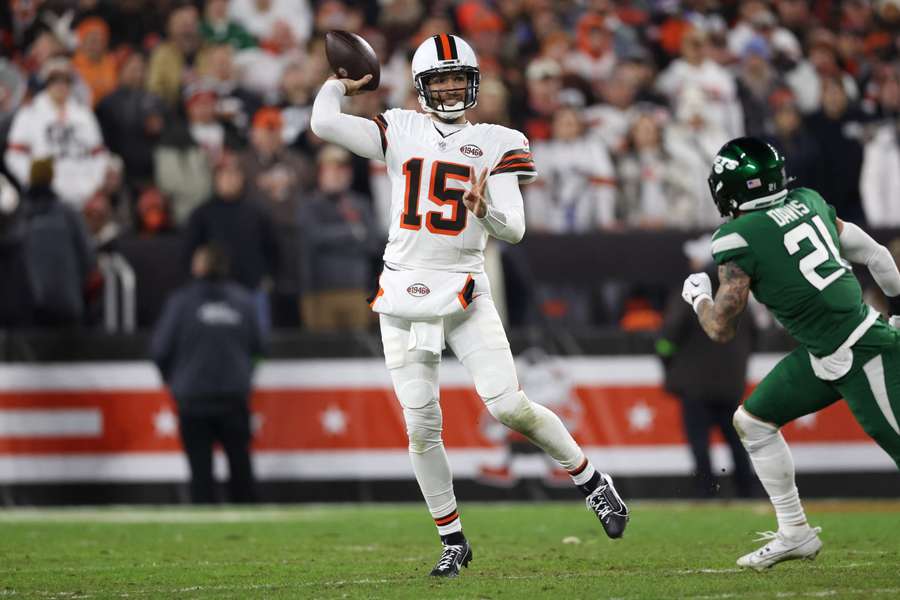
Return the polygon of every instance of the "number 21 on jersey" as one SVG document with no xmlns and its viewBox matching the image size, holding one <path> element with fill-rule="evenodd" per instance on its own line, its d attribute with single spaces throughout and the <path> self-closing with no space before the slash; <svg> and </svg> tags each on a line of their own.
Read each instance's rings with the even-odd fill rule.
<svg viewBox="0 0 900 600">
<path fill-rule="evenodd" d="M 803 276 L 819 291 L 823 290 L 841 276 L 846 270 L 845 266 L 840 267 L 824 277 L 815 270 L 832 257 L 839 265 L 847 265 L 841 257 L 830 234 L 820 216 L 816 215 L 811 220 L 815 227 L 804 221 L 784 234 L 784 245 L 790 255 L 796 254 L 800 249 L 800 242 L 805 239 L 809 240 L 814 248 L 812 252 L 802 258 L 799 262 L 799 268 Z"/>
<path fill-rule="evenodd" d="M 453 208 L 448 219 L 441 210 L 429 211 L 424 215 L 426 228 L 434 234 L 456 236 L 466 228 L 468 211 L 462 200 L 465 190 L 457 188 L 447 188 L 447 179 L 466 181 L 470 179 L 471 166 L 441 161 L 432 162 L 428 187 L 428 198 L 439 206 L 449 205 Z M 400 228 L 412 230 L 420 230 L 423 217 L 419 212 L 419 199 L 423 169 L 425 162 L 423 158 L 416 157 L 408 160 L 401 166 L 405 179 L 404 208 L 400 218 Z"/>
</svg>

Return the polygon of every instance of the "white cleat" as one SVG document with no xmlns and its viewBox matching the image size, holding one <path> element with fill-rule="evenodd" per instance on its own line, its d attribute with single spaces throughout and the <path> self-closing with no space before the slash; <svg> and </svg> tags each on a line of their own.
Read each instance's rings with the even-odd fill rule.
<svg viewBox="0 0 900 600">
<path fill-rule="evenodd" d="M 780 533 L 772 532 L 759 532 L 760 537 L 756 541 L 769 540 L 764 546 L 753 552 L 745 555 L 737 559 L 737 566 L 749 568 L 759 571 L 769 568 L 780 562 L 798 559 L 814 560 L 822 548 L 822 543 L 818 536 L 821 531 L 821 527 L 810 528 L 802 538 L 798 540 L 788 539 Z"/>
</svg>

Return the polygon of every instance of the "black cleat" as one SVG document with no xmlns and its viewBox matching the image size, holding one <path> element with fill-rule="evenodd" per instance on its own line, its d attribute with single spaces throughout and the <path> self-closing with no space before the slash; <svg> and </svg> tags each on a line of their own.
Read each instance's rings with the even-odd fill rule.
<svg viewBox="0 0 900 600">
<path fill-rule="evenodd" d="M 629 518 L 629 513 L 627 507 L 613 486 L 612 478 L 605 473 L 601 475 L 601 481 L 597 488 L 586 498 L 586 506 L 597 515 L 608 537 L 613 538 L 620 538 L 623 534 Z"/>
<path fill-rule="evenodd" d="M 461 545 L 450 545 L 444 544 L 442 554 L 439 560 L 431 572 L 429 576 L 438 577 L 445 577 L 449 578 L 458 577 L 461 567 L 467 567 L 469 563 L 473 559 L 473 555 L 471 547 L 468 541 L 464 541 Z"/>
</svg>

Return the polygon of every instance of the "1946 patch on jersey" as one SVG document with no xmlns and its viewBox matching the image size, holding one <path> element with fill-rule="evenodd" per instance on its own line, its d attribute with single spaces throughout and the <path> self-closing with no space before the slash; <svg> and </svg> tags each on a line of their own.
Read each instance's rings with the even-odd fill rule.
<svg viewBox="0 0 900 600">
<path fill-rule="evenodd" d="M 425 284 L 419 283 L 414 283 L 407 288 L 407 292 L 412 296 L 417 297 L 424 297 L 430 293 L 430 289 Z"/>
<path fill-rule="evenodd" d="M 467 144 L 460 147 L 460 152 L 466 156 L 475 158 L 483 156 L 483 151 L 477 145 L 471 144 Z"/>
</svg>

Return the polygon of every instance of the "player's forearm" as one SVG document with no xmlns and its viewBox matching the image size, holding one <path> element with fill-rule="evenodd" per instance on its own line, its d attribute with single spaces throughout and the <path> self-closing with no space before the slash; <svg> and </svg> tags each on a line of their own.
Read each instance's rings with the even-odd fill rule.
<svg viewBox="0 0 900 600">
<path fill-rule="evenodd" d="M 323 85 L 314 101 L 310 124 L 313 133 L 324 140 L 344 147 L 356 154 L 363 157 L 378 160 L 384 159 L 379 128 L 373 121 L 352 115 L 342 114 L 341 109 L 341 99 L 345 93 L 344 84 L 335 80 L 329 80 Z"/>
<path fill-rule="evenodd" d="M 900 295 L 900 272 L 889 250 L 885 246 L 879 244 L 864 231 L 853 223 L 844 222 L 840 236 L 841 245 L 844 256 L 852 262 L 866 265 L 875 281 L 887 296 L 892 297 Z"/>
<path fill-rule="evenodd" d="M 526 225 L 522 198 L 517 175 L 513 174 L 492 175 L 488 180 L 487 190 L 490 199 L 485 217 L 478 220 L 491 236 L 513 244 L 518 243 L 524 236 Z"/>
<path fill-rule="evenodd" d="M 478 220 L 488 233 L 492 236 L 507 242 L 514 244 L 519 242 L 524 237 L 525 229 L 524 215 L 513 212 L 503 212 L 493 207 L 489 206 L 485 217 Z"/>
<path fill-rule="evenodd" d="M 709 337 L 714 341 L 722 343 L 730 341 L 735 336 L 739 317 L 731 317 L 719 309 L 717 311 L 717 302 L 708 298 L 701 301 L 697 307 L 697 314 L 701 326 Z"/>
</svg>

